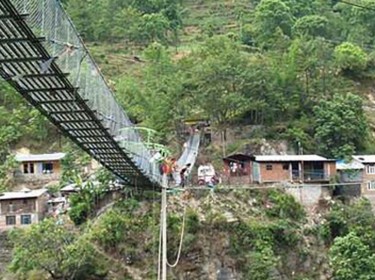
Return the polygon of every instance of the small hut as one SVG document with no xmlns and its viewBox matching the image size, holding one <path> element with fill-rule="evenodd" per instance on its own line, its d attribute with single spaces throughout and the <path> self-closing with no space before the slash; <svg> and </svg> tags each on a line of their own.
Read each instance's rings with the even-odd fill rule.
<svg viewBox="0 0 375 280">
<path fill-rule="evenodd" d="M 224 165 L 224 169 L 225 177 L 224 181 L 227 181 L 228 184 L 247 184 L 251 183 L 251 156 L 244 154 L 233 154 L 229 156 L 224 158 L 223 157 Z"/>
</svg>

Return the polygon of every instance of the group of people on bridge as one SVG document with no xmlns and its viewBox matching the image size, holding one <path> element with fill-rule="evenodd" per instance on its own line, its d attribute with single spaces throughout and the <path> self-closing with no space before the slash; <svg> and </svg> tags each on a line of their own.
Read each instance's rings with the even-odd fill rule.
<svg viewBox="0 0 375 280">
<path fill-rule="evenodd" d="M 177 160 L 174 158 L 168 158 L 168 157 L 161 163 L 160 167 L 160 171 L 161 175 L 166 174 L 168 177 L 169 184 L 170 183 L 174 181 L 176 186 L 184 187 L 186 185 L 186 181 L 188 173 L 187 171 L 191 166 L 190 162 L 182 167 L 178 165 Z"/>
</svg>

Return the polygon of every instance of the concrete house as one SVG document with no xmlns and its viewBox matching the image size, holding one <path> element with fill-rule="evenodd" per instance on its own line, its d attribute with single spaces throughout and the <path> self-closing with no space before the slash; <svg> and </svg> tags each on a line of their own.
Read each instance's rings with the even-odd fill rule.
<svg viewBox="0 0 375 280">
<path fill-rule="evenodd" d="M 360 196 L 362 191 L 361 190 L 363 182 L 364 171 L 365 167 L 363 164 L 358 161 L 354 159 L 348 162 L 341 160 L 336 162 L 338 184 L 335 189 L 335 195 L 339 195 Z"/>
<path fill-rule="evenodd" d="M 375 155 L 356 155 L 352 157 L 358 162 L 364 165 L 363 173 L 362 194 L 374 194 L 375 196 Z"/>
<path fill-rule="evenodd" d="M 8 229 L 8 228 L 25 226 L 30 224 L 37 223 L 42 220 L 45 215 L 47 211 L 47 207 L 48 195 L 46 189 L 39 189 L 37 190 L 25 190 L 17 192 L 5 192 L 0 195 L 0 230 Z"/>
<path fill-rule="evenodd" d="M 336 164 L 335 160 L 331 160 L 317 155 L 254 155 L 252 162 L 252 181 L 258 183 L 292 182 L 315 183 L 326 183 L 336 176 Z"/>
<path fill-rule="evenodd" d="M 52 154 L 16 154 L 15 159 L 19 162 L 19 166 L 14 175 L 16 183 L 19 184 L 25 183 L 32 184 L 44 184 L 59 181 L 62 173 L 61 166 L 61 160 L 65 157 L 65 153 L 54 153 Z"/>
</svg>

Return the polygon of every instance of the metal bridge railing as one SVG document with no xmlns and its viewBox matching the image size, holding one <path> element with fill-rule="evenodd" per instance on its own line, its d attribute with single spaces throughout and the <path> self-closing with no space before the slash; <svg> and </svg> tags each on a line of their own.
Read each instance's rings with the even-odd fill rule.
<svg viewBox="0 0 375 280">
<path fill-rule="evenodd" d="M 10 0 L 19 13 L 27 15 L 26 22 L 36 36 L 43 38 L 43 45 L 51 56 L 51 59 L 40 64 L 41 72 L 48 72 L 52 61 L 56 63 L 62 71 L 69 74 L 68 79 L 78 89 L 78 93 L 95 113 L 97 117 L 114 137 L 120 137 L 138 145 L 126 145 L 125 150 L 131 157 L 133 161 L 145 175 L 158 183 L 162 182 L 159 174 L 154 174 L 154 171 L 159 169 L 149 165 L 149 161 L 151 157 L 151 153 L 143 143 L 139 134 L 134 129 L 121 130 L 125 127 L 132 127 L 133 125 L 126 113 L 116 100 L 115 96 L 106 82 L 98 67 L 89 53 L 78 34 L 72 22 L 58 1 L 54 0 Z"/>
</svg>

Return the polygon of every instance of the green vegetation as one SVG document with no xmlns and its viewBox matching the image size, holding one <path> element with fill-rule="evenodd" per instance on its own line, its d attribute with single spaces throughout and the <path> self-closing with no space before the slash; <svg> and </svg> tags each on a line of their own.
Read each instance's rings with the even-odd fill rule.
<svg viewBox="0 0 375 280">
<path fill-rule="evenodd" d="M 336 2 L 292 0 L 274 0 L 252 1 L 250 6 L 240 1 L 233 4 L 204 1 L 200 4 L 175 1 L 145 1 L 138 3 L 125 1 L 103 0 L 100 5 L 84 5 L 77 1 L 66 1 L 68 10 L 76 21 L 78 29 L 90 35 L 86 39 L 104 44 L 109 39 L 120 44 L 125 39 L 127 48 L 134 45 L 145 47 L 144 52 L 137 47 L 129 50 L 139 53 L 144 64 L 131 65 L 134 72 L 128 70 L 124 76 L 118 73 L 112 73 L 116 80 L 117 95 L 136 123 L 151 127 L 161 132 L 166 139 L 174 135 L 182 120 L 194 116 L 211 119 L 215 130 L 225 133 L 227 129 L 244 123 L 264 126 L 265 136 L 270 139 L 286 139 L 293 147 L 300 143 L 306 152 L 320 153 L 335 157 L 343 157 L 356 152 L 371 152 L 372 136 L 367 131 L 368 119 L 361 105 L 367 103 L 361 93 L 372 85 L 374 66 L 371 35 L 374 31 L 371 18 L 375 12 Z M 142 20 L 149 21 L 150 29 L 144 38 L 141 31 L 149 30 L 142 24 Z M 129 20 L 130 24 L 120 24 L 116 19 Z M 364 6 L 374 5 L 371 0 L 362 1 Z M 103 18 L 94 22 L 88 19 L 99 15 Z M 337 107 L 335 115 L 330 116 L 333 105 Z M 112 30 L 116 35 L 106 32 L 100 32 L 101 29 Z M 178 43 L 177 54 L 170 49 Z M 349 127 L 345 129 L 341 123 L 348 123 Z M 340 110 L 346 101 L 345 112 Z M 98 13 L 105 6 L 106 13 Z M 222 26 L 236 26 L 229 30 Z M 170 31 L 157 33 L 165 28 Z M 338 120 L 339 115 L 347 116 Z M 173 40 L 179 36 L 183 40 Z"/>
<path fill-rule="evenodd" d="M 330 256 L 331 266 L 334 267 L 334 279 L 340 280 L 359 279 L 363 280 L 368 279 L 375 279 L 374 272 L 375 274 L 375 254 L 370 250 L 369 246 L 364 244 L 360 237 L 356 236 L 356 234 L 352 232 L 347 235 L 343 237 L 338 237 L 335 241 L 330 251 Z"/>
<path fill-rule="evenodd" d="M 335 279 L 364 279 L 372 279 L 375 253 L 375 217 L 367 200 L 362 199 L 346 204 L 335 201 L 324 213 L 317 223 L 307 224 L 307 216 L 302 207 L 290 196 L 279 190 L 241 190 L 225 191 L 218 190 L 214 193 L 201 191 L 198 200 L 192 196 L 185 198 L 176 196 L 170 197 L 168 215 L 168 248 L 169 262 L 173 262 L 179 245 L 183 219 L 185 214 L 185 226 L 181 257 L 179 265 L 169 270 L 171 279 L 177 279 L 189 272 L 192 277 L 203 275 L 208 276 L 205 266 L 214 263 L 224 267 L 236 266 L 236 274 L 245 279 L 257 279 L 261 280 L 283 277 L 290 279 L 318 279 L 323 275 L 334 275 Z M 66 220 L 46 220 L 40 224 L 24 229 L 14 230 L 10 236 L 14 244 L 13 259 L 10 268 L 11 279 L 78 279 L 99 279 L 105 275 L 109 279 L 133 279 L 137 277 L 144 279 L 151 279 L 155 277 L 157 260 L 159 233 L 158 220 L 160 211 L 159 204 L 140 198 L 121 200 L 111 209 L 91 221 L 87 221 L 76 227 Z M 183 205 L 195 205 L 191 207 Z"/>
<path fill-rule="evenodd" d="M 9 270 L 14 272 L 22 279 L 32 279 L 30 277 L 38 271 L 43 272 L 51 278 L 47 279 L 78 279 L 98 279 L 106 274 L 104 267 L 99 262 L 93 248 L 84 237 L 80 237 L 78 232 L 73 228 L 57 224 L 54 220 L 47 219 L 41 223 L 30 227 L 24 230 L 18 230 L 11 233 L 10 236 L 11 240 L 14 244 L 13 259 Z M 38 277 L 44 277 L 38 279 L 46 279 L 42 272 Z"/>
<path fill-rule="evenodd" d="M 82 34 L 88 40 L 130 42 L 141 46 L 145 46 L 154 41 L 158 41 L 166 44 L 177 40 L 178 29 L 181 27 L 181 10 L 180 1 L 176 0 L 161 0 L 153 1 L 149 0 L 143 1 L 134 1 L 102 0 L 94 2 L 84 2 L 76 0 L 67 1 L 67 8 Z"/>
<path fill-rule="evenodd" d="M 117 96 L 135 123 L 156 129 L 166 143 L 178 138 L 178 132 L 183 120 L 194 117 L 210 119 L 215 131 L 221 132 L 225 141 L 227 130 L 245 124 L 262 126 L 262 137 L 278 140 L 287 140 L 292 147 L 302 146 L 305 152 L 320 153 L 335 157 L 344 157 L 352 153 L 371 152 L 372 135 L 366 128 L 374 118 L 372 110 L 364 111 L 362 105 L 372 104 L 366 98 L 371 87 L 375 64 L 372 36 L 374 32 L 373 10 L 352 6 L 336 1 L 268 0 L 245 2 L 204 1 L 198 2 L 173 0 L 153 1 L 127 1 L 109 0 L 91 1 L 65 0 L 64 5 L 116 90 Z M 33 110 L 18 110 L 23 103 L 12 90 L 3 86 L 1 90 L 6 92 L 0 122 L 10 127 L 3 130 L 1 147 L 11 147 L 20 142 L 29 146 L 21 140 L 25 134 L 36 140 L 44 139 L 48 133 L 43 119 Z M 345 113 L 340 112 L 343 101 L 354 106 L 347 106 Z M 362 5 L 372 7 L 373 0 L 362 0 Z M 328 111 L 337 103 L 335 115 L 330 116 Z M 26 126 L 23 120 L 32 120 L 33 124 Z M 349 117 L 337 121 L 339 114 Z M 349 123 L 349 129 L 343 128 L 342 123 Z M 4 161 L 8 152 L 1 152 Z M 338 143 L 333 150 L 332 143 Z M 250 138 L 258 138 L 254 133 Z"/>
<path fill-rule="evenodd" d="M 0 191 L 7 189 L 11 185 L 10 179 L 8 175 L 12 172 L 15 165 L 14 159 L 11 155 L 11 149 L 21 142 L 26 142 L 28 147 L 34 147 L 38 148 L 42 146 L 42 140 L 48 137 L 54 138 L 54 131 L 39 114 L 36 109 L 32 109 L 5 81 L 0 81 L 0 164 Z"/>
<path fill-rule="evenodd" d="M 179 140 L 181 125 L 185 119 L 197 118 L 210 119 L 214 132 L 220 132 L 224 141 L 229 130 L 241 130 L 245 124 L 256 128 L 237 142 L 228 143 L 228 151 L 235 151 L 242 143 L 257 143 L 261 137 L 270 140 L 287 140 L 291 148 L 302 147 L 306 153 L 320 153 L 328 157 L 343 158 L 354 153 L 374 153 L 373 127 L 375 123 L 373 93 L 375 70 L 375 10 L 375 0 L 359 0 L 366 9 L 335 1 L 312 0 L 194 1 L 164 0 L 99 0 L 95 1 L 65 0 L 63 3 L 115 91 L 117 98 L 136 124 L 157 130 L 160 140 L 173 146 L 173 140 Z M 282 276 L 286 279 L 321 279 L 322 275 L 340 280 L 359 279 L 374 279 L 375 237 L 375 219 L 368 201 L 360 200 L 346 204 L 334 201 L 317 219 L 311 218 L 293 198 L 279 191 L 239 191 L 235 190 L 212 194 L 203 192 L 192 199 L 192 207 L 187 209 L 181 264 L 170 270 L 170 277 L 199 279 L 212 263 L 235 267 L 242 279 L 273 279 Z M 111 279 L 154 278 L 159 234 L 157 223 L 159 209 L 144 197 L 122 201 L 99 217 L 94 217 L 97 199 L 102 198 L 109 179 L 106 174 L 99 174 L 102 186 L 82 185 L 80 168 L 89 158 L 64 139 L 61 144 L 58 133 L 37 111 L 25 103 L 4 81 L 0 83 L 0 191 L 10 187 L 9 175 L 15 165 L 10 151 L 20 147 L 30 148 L 34 152 L 47 152 L 62 149 L 69 152 L 63 163 L 63 183 L 74 182 L 81 186 L 82 192 L 71 197 L 70 218 L 76 225 L 48 220 L 24 230 L 16 230 L 10 235 L 15 247 L 10 270 L 14 279 Z M 171 200 L 168 220 L 169 255 L 172 260 L 178 248 L 183 214 L 178 209 L 187 204 L 176 198 Z M 213 145 L 207 148 L 210 160 L 220 158 L 217 147 Z"/>
<path fill-rule="evenodd" d="M 355 153 L 356 148 L 363 149 L 364 140 L 368 139 L 368 128 L 365 116 L 362 109 L 362 100 L 357 96 L 349 93 L 345 95 L 335 94 L 331 100 L 323 100 L 314 108 L 314 112 L 316 119 L 316 132 L 315 136 L 321 151 L 328 156 L 342 158 L 346 155 L 351 155 Z"/>
<path fill-rule="evenodd" d="M 78 192 L 70 195 L 69 199 L 70 205 L 69 216 L 72 221 L 77 225 L 84 223 L 88 218 L 93 218 L 97 209 L 97 205 L 100 200 L 104 198 L 109 189 L 109 181 L 114 178 L 110 172 L 106 170 L 102 169 L 98 171 L 94 181 L 93 179 L 87 179 L 84 183 L 80 176 L 77 176 L 74 181 Z"/>
</svg>

